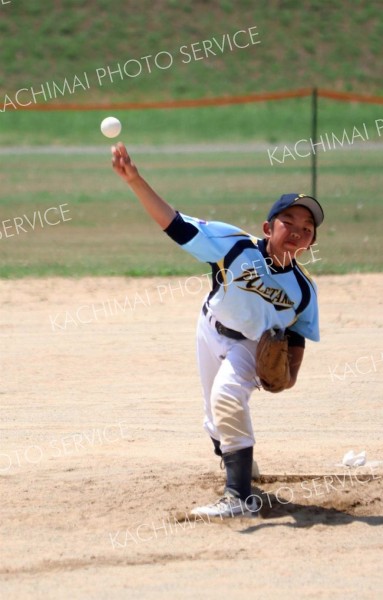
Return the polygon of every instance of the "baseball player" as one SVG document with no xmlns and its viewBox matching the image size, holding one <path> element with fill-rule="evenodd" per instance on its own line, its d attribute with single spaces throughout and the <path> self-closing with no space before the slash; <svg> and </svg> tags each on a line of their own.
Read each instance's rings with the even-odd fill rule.
<svg viewBox="0 0 383 600">
<path fill-rule="evenodd" d="M 272 205 L 263 227 L 263 239 L 258 239 L 235 226 L 219 222 L 208 222 L 179 213 L 157 194 L 139 173 L 123 144 L 119 142 L 112 150 L 114 171 L 126 181 L 145 209 L 171 239 L 200 261 L 209 263 L 212 269 L 212 289 L 204 301 L 198 323 L 197 338 L 197 357 L 204 398 L 204 427 L 213 441 L 215 453 L 222 457 L 226 471 L 226 483 L 223 495 L 214 503 L 193 509 L 193 514 L 224 517 L 256 513 L 259 509 L 255 496 L 251 494 L 254 436 L 249 409 L 249 397 L 257 387 L 272 390 L 272 376 L 270 386 L 256 374 L 256 353 L 265 332 L 285 332 L 288 348 L 286 354 L 288 378 L 283 387 L 290 388 L 295 384 L 304 353 L 305 339 L 319 341 L 318 312 L 316 286 L 295 260 L 315 241 L 317 227 L 323 222 L 323 211 L 317 200 L 304 194 L 285 194 Z"/>
</svg>

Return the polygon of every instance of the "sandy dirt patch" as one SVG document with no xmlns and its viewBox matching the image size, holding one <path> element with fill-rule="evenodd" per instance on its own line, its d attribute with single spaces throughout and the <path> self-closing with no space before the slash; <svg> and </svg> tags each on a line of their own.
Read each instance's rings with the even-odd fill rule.
<svg viewBox="0 0 383 600">
<path fill-rule="evenodd" d="M 253 488 L 263 501 L 260 517 L 185 522 L 185 517 L 193 506 L 217 499 L 225 481 L 209 440 L 202 429 L 202 403 L 195 361 L 195 326 L 202 299 L 208 288 L 207 278 L 155 279 L 99 278 L 1 281 L 1 443 L 0 458 L 2 543 L 1 575 L 4 598 L 78 599 L 83 598 L 232 598 L 381 598 L 383 591 L 381 562 L 383 513 L 382 507 L 383 275 L 318 277 L 321 311 L 321 344 L 308 343 L 298 384 L 291 391 L 273 396 L 261 391 L 253 393 L 251 408 L 257 441 L 255 452 L 263 478 Z M 337 465 L 349 449 L 367 450 L 367 466 L 347 470 Z"/>
</svg>

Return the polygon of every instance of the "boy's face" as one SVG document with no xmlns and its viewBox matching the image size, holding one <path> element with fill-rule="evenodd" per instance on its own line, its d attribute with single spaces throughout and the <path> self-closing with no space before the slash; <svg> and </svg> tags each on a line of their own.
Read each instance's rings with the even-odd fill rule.
<svg viewBox="0 0 383 600">
<path fill-rule="evenodd" d="M 275 218 L 272 224 L 266 221 L 263 225 L 263 230 L 267 241 L 267 251 L 270 256 L 277 259 L 276 264 L 286 265 L 290 263 L 292 258 L 296 258 L 309 247 L 314 240 L 315 230 L 313 217 L 310 211 L 306 208 L 302 206 L 292 206 L 279 213 Z"/>
</svg>

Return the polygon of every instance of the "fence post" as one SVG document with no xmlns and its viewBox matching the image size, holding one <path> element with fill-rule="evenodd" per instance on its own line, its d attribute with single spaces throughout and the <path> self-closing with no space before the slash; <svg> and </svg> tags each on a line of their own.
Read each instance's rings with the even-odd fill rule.
<svg viewBox="0 0 383 600">
<path fill-rule="evenodd" d="M 312 129 L 311 133 L 312 147 L 316 149 L 317 137 L 318 111 L 318 91 L 316 87 L 312 91 Z M 312 165 L 311 169 L 312 175 L 312 196 L 316 199 L 317 187 L 317 153 L 313 149 L 312 154 Z"/>
</svg>

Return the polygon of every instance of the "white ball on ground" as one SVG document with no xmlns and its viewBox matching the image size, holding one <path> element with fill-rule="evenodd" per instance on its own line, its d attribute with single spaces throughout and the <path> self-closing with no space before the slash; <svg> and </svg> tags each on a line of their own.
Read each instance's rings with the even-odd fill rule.
<svg viewBox="0 0 383 600">
<path fill-rule="evenodd" d="M 100 128 L 104 136 L 111 138 L 117 137 L 120 133 L 122 128 L 121 122 L 117 118 L 113 117 L 106 117 L 102 122 Z"/>
</svg>

